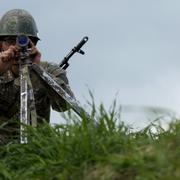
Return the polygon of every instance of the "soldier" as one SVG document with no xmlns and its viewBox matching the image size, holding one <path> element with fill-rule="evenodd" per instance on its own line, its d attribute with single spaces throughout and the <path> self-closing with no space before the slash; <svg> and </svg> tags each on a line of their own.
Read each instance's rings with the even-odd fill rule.
<svg viewBox="0 0 180 180">
<path fill-rule="evenodd" d="M 36 47 L 36 45 L 39 39 L 37 27 L 33 17 L 26 11 L 22 9 L 13 9 L 4 14 L 0 21 L 0 89 L 1 87 L 0 96 L 0 145 L 6 144 L 11 141 L 14 135 L 18 135 L 17 126 L 15 120 L 19 119 L 20 101 L 20 92 L 19 69 L 18 63 L 19 57 L 19 48 L 16 44 L 16 39 L 17 35 L 22 34 L 27 35 L 30 40 L 29 48 L 31 49 L 30 53 L 30 57 L 32 60 L 32 62 L 38 64 L 44 68 L 47 72 L 51 74 L 56 81 L 64 88 L 69 95 L 74 97 L 72 92 L 68 84 L 68 80 L 66 76 L 66 72 L 58 67 L 58 65 L 40 61 L 41 54 Z M 40 124 L 44 120 L 48 122 L 50 121 L 50 107 L 57 111 L 64 111 L 68 109 L 66 103 L 61 99 L 51 97 L 51 93 L 47 90 L 36 76 L 32 74 L 32 82 L 34 93 L 36 110 L 37 114 L 38 124 Z"/>
</svg>

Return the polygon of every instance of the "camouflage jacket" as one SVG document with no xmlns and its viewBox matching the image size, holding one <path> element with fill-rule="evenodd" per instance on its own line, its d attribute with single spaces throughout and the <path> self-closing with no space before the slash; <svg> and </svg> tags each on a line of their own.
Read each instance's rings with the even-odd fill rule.
<svg viewBox="0 0 180 180">
<path fill-rule="evenodd" d="M 11 119 L 16 117 L 18 118 L 20 107 L 20 84 L 19 77 L 14 77 L 12 72 L 11 71 L 7 71 L 7 72 L 1 75 L 0 76 L 0 89 L 1 87 L 0 96 L 0 124 L 6 122 Z M 38 123 L 42 122 L 42 119 L 47 121 L 48 123 L 50 120 L 50 107 L 52 106 L 53 109 L 60 112 L 60 111 L 64 111 L 68 108 L 63 100 L 53 96 L 50 91 L 46 88 L 45 88 L 43 84 L 36 75 L 32 73 L 31 78 L 34 92 L 35 102 L 36 109 L 38 117 Z M 69 95 L 73 96 L 73 94 L 68 84 L 68 80 L 66 76 L 66 72 L 58 67 L 57 65 L 46 62 L 41 62 L 40 66 L 42 66 L 46 71 L 46 72 L 50 73 L 55 80 L 61 85 L 61 87 L 65 89 Z"/>
</svg>

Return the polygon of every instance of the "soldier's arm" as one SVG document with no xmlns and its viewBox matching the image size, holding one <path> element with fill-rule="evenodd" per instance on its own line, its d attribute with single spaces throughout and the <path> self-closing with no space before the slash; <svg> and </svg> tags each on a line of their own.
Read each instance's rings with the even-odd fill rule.
<svg viewBox="0 0 180 180">
<path fill-rule="evenodd" d="M 41 61 L 40 64 L 48 73 L 52 75 L 53 79 L 55 79 L 62 88 L 72 97 L 74 97 L 74 95 L 69 85 L 69 83 L 66 75 L 66 71 L 60 68 L 59 67 L 58 65 L 43 61 Z M 55 97 L 55 94 L 49 93 L 49 98 L 51 102 L 51 105 L 53 109 L 60 112 L 60 111 L 64 111 L 68 109 L 70 109 L 69 108 L 64 100 L 57 97 Z"/>
</svg>

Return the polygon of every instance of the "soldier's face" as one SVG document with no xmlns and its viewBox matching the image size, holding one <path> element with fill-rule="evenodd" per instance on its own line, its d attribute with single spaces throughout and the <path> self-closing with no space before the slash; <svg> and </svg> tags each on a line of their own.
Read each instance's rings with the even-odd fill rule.
<svg viewBox="0 0 180 180">
<path fill-rule="evenodd" d="M 7 36 L 9 37 L 4 37 L 1 41 L 1 48 L 0 46 L 1 50 L 3 50 L 4 51 L 8 49 L 10 47 L 8 46 L 15 45 L 16 45 L 16 36 Z M 37 44 L 37 40 L 36 39 L 32 39 L 30 38 L 32 43 L 35 45 Z"/>
</svg>

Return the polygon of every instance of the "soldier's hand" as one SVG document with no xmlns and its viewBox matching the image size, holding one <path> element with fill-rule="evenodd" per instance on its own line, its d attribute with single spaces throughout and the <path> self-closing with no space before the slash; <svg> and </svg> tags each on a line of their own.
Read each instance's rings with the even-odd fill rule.
<svg viewBox="0 0 180 180">
<path fill-rule="evenodd" d="M 41 58 L 41 54 L 37 48 L 30 39 L 30 53 L 29 51 L 30 58 L 31 58 L 33 63 L 39 64 Z"/>
<path fill-rule="evenodd" d="M 10 45 L 8 49 L 2 52 L 1 51 L 0 57 L 1 55 L 1 61 L 5 63 L 11 62 L 18 59 L 19 57 L 19 50 L 20 50 L 18 46 L 16 45 Z"/>
<path fill-rule="evenodd" d="M 13 65 L 19 58 L 19 47 L 15 45 L 10 45 L 12 46 L 7 47 L 5 50 L 0 53 L 0 74 L 4 73 L 5 72 L 10 69 L 12 69 Z"/>
</svg>

